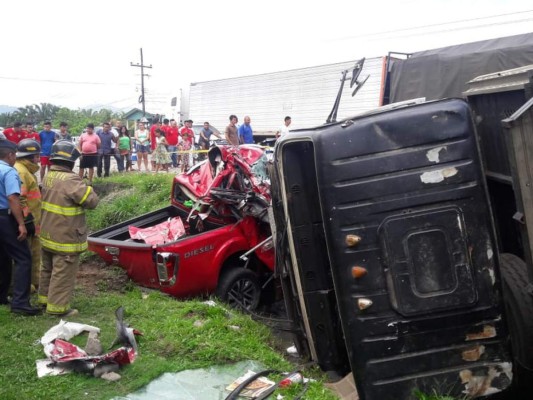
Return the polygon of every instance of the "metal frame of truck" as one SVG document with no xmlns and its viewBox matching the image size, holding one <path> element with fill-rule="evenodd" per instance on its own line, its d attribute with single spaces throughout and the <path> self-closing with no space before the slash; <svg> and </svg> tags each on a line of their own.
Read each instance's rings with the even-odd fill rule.
<svg viewBox="0 0 533 400">
<path fill-rule="evenodd" d="M 356 258 L 365 239 L 362 235 L 350 234 L 349 229 L 367 229 L 365 222 L 341 225 L 354 216 L 341 213 L 347 206 L 342 201 L 355 203 L 354 210 L 364 209 L 371 201 L 376 188 L 369 190 L 364 200 L 342 199 L 337 188 L 354 184 L 356 178 L 340 180 L 332 171 L 333 186 L 319 177 L 327 174 L 322 170 L 337 171 L 344 164 L 363 165 L 374 156 L 362 155 L 353 149 L 356 143 L 364 149 L 391 134 L 390 126 L 403 130 L 392 121 L 386 130 L 382 121 L 368 127 L 376 136 L 341 136 L 337 125 L 295 132 L 279 143 L 276 149 L 273 192 L 279 268 L 287 272 L 283 285 L 290 316 L 301 325 L 295 341 L 303 353 L 307 352 L 322 368 L 343 375 L 352 369 L 361 399 L 414 398 L 413 389 L 474 397 L 485 396 L 511 387 L 516 398 L 526 398 L 533 384 L 533 303 L 530 223 L 533 219 L 532 192 L 533 172 L 530 163 L 533 147 L 533 102 L 531 98 L 531 75 L 517 78 L 519 82 L 491 81 L 487 75 L 471 83 L 479 89 L 466 92 L 477 128 L 476 138 L 481 147 L 477 163 L 482 177 L 478 184 L 484 186 L 488 197 L 479 203 L 488 216 L 493 215 L 496 229 L 487 252 L 494 261 L 491 275 L 493 299 L 501 325 L 485 324 L 480 332 L 465 336 L 479 341 L 477 345 L 462 352 L 461 358 L 466 364 L 488 361 L 484 341 L 499 340 L 501 370 L 472 371 L 469 367 L 461 371 L 455 380 L 444 377 L 450 366 L 434 369 L 438 361 L 425 360 L 414 373 L 412 362 L 435 353 L 445 354 L 439 346 L 431 347 L 432 341 L 438 341 L 439 333 L 420 345 L 425 348 L 413 355 L 407 347 L 382 359 L 380 353 L 394 352 L 394 346 L 386 346 L 412 334 L 416 322 L 411 321 L 408 308 L 399 308 L 398 300 L 410 293 L 399 289 L 391 270 L 390 254 L 400 254 L 389 241 L 402 241 L 402 228 L 394 229 L 396 217 L 378 222 L 377 230 L 393 232 L 371 242 L 383 253 L 377 260 Z M 459 98 L 467 88 L 467 81 L 477 76 L 472 66 L 478 65 L 488 71 L 500 62 L 512 66 L 520 66 L 533 55 L 532 34 L 517 37 L 453 47 L 449 49 L 422 52 L 402 66 L 402 61 L 392 68 L 394 82 L 405 88 L 405 93 L 390 97 L 397 100 L 419 97 L 439 98 L 438 91 L 449 89 Z M 386 300 L 376 301 L 355 283 L 346 285 L 346 281 L 362 282 L 377 270 L 384 272 L 386 284 L 382 288 Z M 391 331 L 379 334 L 380 328 L 370 310 L 388 303 L 402 322 L 390 321 Z M 303 243 L 313 242 L 323 252 L 314 256 L 322 264 L 310 272 L 311 259 L 302 254 Z M 334 275 L 351 247 L 354 260 L 351 277 L 345 272 L 341 279 Z M 463 329 L 465 325 L 478 326 L 475 318 L 457 318 L 449 320 L 451 329 Z M 343 156 L 328 159 L 322 152 L 329 151 L 320 136 L 330 135 L 330 146 Z M 515 80 L 520 73 L 493 69 L 497 78 Z M 449 179 L 448 172 L 439 177 L 419 165 L 428 180 Z M 454 74 L 442 74 L 442 68 L 452 65 L 454 59 L 467 69 L 452 67 Z M 418 330 L 418 339 L 439 325 L 432 322 Z M 376 172 L 389 166 L 387 157 L 378 156 L 381 161 L 373 165 Z M 347 131 L 350 126 L 362 122 L 358 117 L 338 123 Z M 421 319 L 435 320 L 443 310 L 428 311 Z M 327 229 L 338 218 L 340 232 L 326 234 Z M 290 168 L 289 153 L 306 167 Z M 449 362 L 457 357 L 458 343 L 450 345 Z M 397 173 L 409 175 L 410 169 L 395 165 Z M 350 315 L 342 305 L 349 300 L 354 315 Z M 412 135 L 418 135 L 420 128 L 428 125 L 421 124 L 412 128 Z M 432 66 L 425 76 L 420 70 L 424 64 Z M 457 114 L 444 107 L 434 112 L 448 111 L 450 118 Z M 416 274 L 405 278 L 416 282 L 411 287 L 417 289 Z M 477 50 L 472 63 L 464 60 Z M 437 64 L 426 63 L 423 57 L 433 58 Z M 314 277 L 313 287 L 306 283 L 308 277 Z M 312 196 L 301 197 L 305 187 Z M 305 228 L 303 214 L 311 223 Z M 433 95 L 426 96 L 425 91 L 429 86 Z M 336 193 L 336 197 L 329 196 L 327 188 Z M 433 385 L 426 379 L 434 373 Z M 371 171 L 366 183 L 373 182 Z M 424 81 L 427 74 L 436 78 Z M 468 78 L 457 83 L 457 77 Z M 441 148 L 436 158 L 441 161 Z M 317 281 L 326 286 L 317 288 Z M 453 86 L 445 83 L 454 79 Z M 359 314 L 369 313 L 366 319 Z M 345 154 L 350 147 L 353 154 Z M 451 185 L 449 191 L 458 190 Z"/>
</svg>

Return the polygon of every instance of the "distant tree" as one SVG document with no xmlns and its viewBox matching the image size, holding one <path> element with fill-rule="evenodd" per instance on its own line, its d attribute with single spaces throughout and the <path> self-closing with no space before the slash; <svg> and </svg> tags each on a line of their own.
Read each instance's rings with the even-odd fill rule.
<svg viewBox="0 0 533 400">
<path fill-rule="evenodd" d="M 14 122 L 18 121 L 17 120 L 15 115 L 13 114 L 15 113 L 3 113 L 5 114 L 0 114 L 0 126 L 4 127 L 12 126 Z"/>
<path fill-rule="evenodd" d="M 37 114 L 37 111 L 36 111 L 34 106 L 32 105 L 31 105 L 23 107 L 19 107 L 13 114 L 15 118 L 19 121 L 24 123 L 24 122 L 28 121 L 35 122 L 35 118 Z"/>
<path fill-rule="evenodd" d="M 53 120 L 57 112 L 59 111 L 60 107 L 54 105 L 49 103 L 42 103 L 39 105 L 35 104 L 34 106 L 37 112 L 37 117 L 40 123 L 41 123 L 48 120 L 49 121 Z"/>
<path fill-rule="evenodd" d="M 61 122 L 67 122 L 69 126 L 69 131 L 72 135 L 79 136 L 88 123 L 93 123 L 98 126 L 105 122 L 115 121 L 123 118 L 123 113 L 114 113 L 112 110 L 104 109 L 99 110 L 85 109 L 72 110 L 65 107 L 61 107 L 48 103 L 41 103 L 21 107 L 12 113 L 8 113 L 0 114 L 0 126 L 4 127 L 12 125 L 15 121 L 26 122 L 32 122 L 40 129 L 45 121 L 51 121 L 54 128 L 58 128 Z"/>
<path fill-rule="evenodd" d="M 88 118 L 94 119 L 92 118 L 97 118 L 98 114 L 97 112 L 92 110 L 93 109 L 82 109 L 78 111 L 84 116 Z"/>
</svg>

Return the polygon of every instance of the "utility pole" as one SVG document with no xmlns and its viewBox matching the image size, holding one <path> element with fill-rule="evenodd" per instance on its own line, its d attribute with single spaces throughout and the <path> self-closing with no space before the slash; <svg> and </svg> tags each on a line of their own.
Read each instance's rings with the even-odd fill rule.
<svg viewBox="0 0 533 400">
<path fill-rule="evenodd" d="M 142 107 L 143 117 L 145 116 L 145 100 L 144 79 L 144 68 L 152 68 L 152 67 L 151 63 L 149 66 L 143 64 L 143 51 L 141 47 L 140 52 L 140 56 L 141 60 L 140 64 L 135 64 L 132 62 L 130 62 L 130 66 L 136 67 L 140 67 L 141 69 L 141 95 L 139 98 L 139 102 L 142 103 Z"/>
</svg>

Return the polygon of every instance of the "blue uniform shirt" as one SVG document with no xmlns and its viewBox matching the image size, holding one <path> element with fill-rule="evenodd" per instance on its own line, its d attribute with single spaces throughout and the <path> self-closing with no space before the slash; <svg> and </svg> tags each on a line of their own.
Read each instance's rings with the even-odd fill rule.
<svg viewBox="0 0 533 400">
<path fill-rule="evenodd" d="M 252 144 L 254 143 L 253 138 L 253 131 L 251 125 L 242 124 L 239 128 L 238 131 L 239 137 L 243 137 L 243 143 L 248 144 Z"/>
<path fill-rule="evenodd" d="M 20 194 L 20 189 L 21 185 L 20 180 L 18 173 L 15 168 L 11 167 L 6 161 L 0 160 L 0 209 L 10 209 L 9 205 L 8 196 L 15 194 Z"/>
<path fill-rule="evenodd" d="M 49 157 L 51 154 L 52 147 L 54 143 L 55 139 L 55 135 L 56 135 L 54 131 L 46 131 L 44 130 L 39 133 L 41 144 L 41 151 L 40 155 L 43 156 Z"/>
</svg>

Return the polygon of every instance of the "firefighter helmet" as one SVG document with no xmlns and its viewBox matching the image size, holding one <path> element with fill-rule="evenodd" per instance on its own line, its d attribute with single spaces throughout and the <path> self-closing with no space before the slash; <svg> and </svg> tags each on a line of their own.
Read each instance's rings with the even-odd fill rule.
<svg viewBox="0 0 533 400">
<path fill-rule="evenodd" d="M 51 150 L 50 160 L 62 160 L 66 161 L 75 162 L 81 154 L 76 147 L 71 141 L 67 140 L 59 140 L 54 143 Z"/>
<path fill-rule="evenodd" d="M 21 158 L 26 157 L 32 155 L 39 155 L 41 150 L 40 143 L 33 139 L 23 139 L 18 143 L 16 157 Z"/>
</svg>

